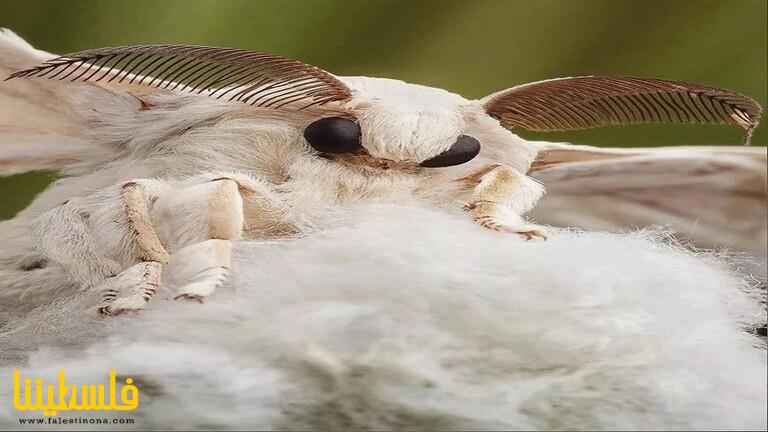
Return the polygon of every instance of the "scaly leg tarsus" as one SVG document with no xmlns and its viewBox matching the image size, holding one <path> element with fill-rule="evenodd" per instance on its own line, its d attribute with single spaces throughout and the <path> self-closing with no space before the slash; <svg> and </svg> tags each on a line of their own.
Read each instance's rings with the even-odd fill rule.
<svg viewBox="0 0 768 432">
<path fill-rule="evenodd" d="M 162 265 L 157 262 L 142 262 L 130 267 L 114 277 L 106 279 L 99 287 L 102 292 L 102 301 L 98 308 L 99 313 L 106 316 L 114 316 L 130 312 L 137 312 L 143 309 L 156 292 L 160 284 Z"/>
<path fill-rule="evenodd" d="M 153 228 L 147 207 L 147 197 L 141 184 L 136 182 L 128 182 L 121 187 L 121 199 L 126 217 L 127 227 L 134 241 L 137 255 L 141 262 L 130 267 L 115 277 L 106 280 L 102 285 L 103 292 L 102 303 L 98 310 L 103 315 L 113 316 L 128 312 L 137 312 L 143 309 L 159 288 L 162 270 L 162 265 L 168 262 L 169 256 Z"/>
<path fill-rule="evenodd" d="M 536 238 L 546 239 L 546 231 L 543 227 L 527 222 L 521 215 L 529 211 L 544 193 L 544 189 L 539 183 L 508 166 L 497 164 L 491 164 L 459 180 L 474 186 L 472 196 L 472 200 L 464 205 L 464 209 L 469 212 L 475 222 L 485 228 L 496 231 L 514 233 L 519 235 L 528 240 Z"/>
</svg>

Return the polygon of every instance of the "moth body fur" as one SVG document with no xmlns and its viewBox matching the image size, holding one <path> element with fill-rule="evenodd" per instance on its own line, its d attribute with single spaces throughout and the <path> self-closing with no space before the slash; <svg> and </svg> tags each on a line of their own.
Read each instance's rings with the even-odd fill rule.
<svg viewBox="0 0 768 432">
<path fill-rule="evenodd" d="M 526 141 L 514 133 L 517 129 L 556 130 L 663 121 L 732 124 L 751 134 L 762 113 L 755 101 L 730 91 L 677 82 L 635 78 L 575 77 L 514 87 L 474 101 L 442 89 L 383 78 L 337 76 L 298 61 L 251 51 L 175 45 L 150 45 L 97 49 L 59 57 L 35 49 L 7 29 L 0 33 L 0 71 L 11 78 L 0 84 L 0 175 L 39 170 L 57 170 L 61 176 L 13 219 L 1 223 L 0 272 L 4 281 L 0 297 L 11 300 L 52 290 L 52 274 L 65 275 L 69 289 L 107 292 L 94 308 L 107 316 L 139 310 L 159 291 L 170 290 L 174 298 L 203 302 L 230 274 L 231 243 L 240 239 L 286 239 L 309 234 L 332 218 L 334 209 L 365 202 L 396 202 L 413 199 L 458 211 L 463 208 L 478 226 L 528 239 L 546 239 L 546 229 L 525 218 L 550 186 L 545 179 L 598 172 L 610 163 L 625 164 L 642 178 L 649 156 L 652 164 L 669 161 L 668 155 L 644 148 L 631 152 Z M 709 163 L 713 155 L 723 155 L 728 170 L 736 167 L 745 182 L 712 189 L 729 195 L 734 187 L 751 190 L 765 171 L 760 152 L 715 148 L 688 150 L 680 165 Z M 753 225 L 725 235 L 737 243 L 755 233 Z M 601 189 L 605 177 L 592 181 L 583 191 L 590 194 Z M 627 104 L 654 106 L 654 110 L 629 110 Z M 702 232 L 702 239 L 722 238 L 721 233 Z M 45 268 L 30 269 L 29 262 L 46 262 Z M 555 160 L 569 151 L 578 155 Z M 707 181 L 721 181 L 714 173 Z"/>
</svg>

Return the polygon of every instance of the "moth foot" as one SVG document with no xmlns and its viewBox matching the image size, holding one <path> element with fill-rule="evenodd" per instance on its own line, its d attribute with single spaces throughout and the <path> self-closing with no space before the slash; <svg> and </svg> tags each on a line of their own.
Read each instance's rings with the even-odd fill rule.
<svg viewBox="0 0 768 432">
<path fill-rule="evenodd" d="M 174 294 L 174 300 L 195 300 L 201 303 L 217 289 L 225 283 L 230 273 L 231 251 L 231 241 L 218 239 L 212 239 L 187 246 L 173 254 L 166 273 L 170 288 Z"/>
<path fill-rule="evenodd" d="M 229 274 L 229 269 L 225 267 L 214 267 L 202 271 L 194 276 L 193 281 L 183 286 L 177 290 L 177 294 L 173 300 L 194 300 L 202 304 L 204 299 L 209 296 L 226 281 Z"/>
<path fill-rule="evenodd" d="M 520 236 L 527 241 L 536 239 L 547 240 L 546 230 L 542 227 L 535 225 L 514 226 L 510 226 L 498 221 L 495 217 L 489 216 L 481 216 L 473 218 L 476 223 L 483 227 L 495 231 L 516 234 Z"/>
<path fill-rule="evenodd" d="M 105 317 L 114 317 L 124 315 L 138 315 L 143 310 L 143 306 L 140 308 L 135 309 L 127 308 L 119 306 L 114 307 L 111 305 L 107 305 L 98 308 L 99 314 Z"/>
<path fill-rule="evenodd" d="M 176 296 L 175 295 L 174 300 L 184 300 L 195 301 L 201 304 L 205 303 L 204 302 L 205 297 L 199 295 L 189 294 L 180 294 Z"/>
<path fill-rule="evenodd" d="M 544 228 L 534 225 L 530 225 L 528 226 L 519 228 L 516 230 L 514 230 L 515 233 L 521 236 L 526 240 L 540 239 L 541 240 L 547 240 L 547 236 L 546 231 Z"/>
<path fill-rule="evenodd" d="M 478 211 L 482 212 L 495 208 L 496 205 L 497 204 L 491 201 L 481 200 L 475 200 L 477 201 L 472 201 L 464 203 L 462 207 L 464 211 L 470 212 L 478 210 Z"/>
<path fill-rule="evenodd" d="M 162 268 L 161 264 L 157 262 L 141 262 L 125 270 L 114 277 L 104 281 L 101 286 L 102 300 L 97 309 L 102 316 L 115 316 L 130 313 L 136 313 L 144 309 L 147 303 L 155 294 L 159 286 Z"/>
<path fill-rule="evenodd" d="M 540 226 L 528 223 L 520 216 L 507 214 L 508 217 L 504 218 L 505 223 L 501 221 L 498 215 L 502 214 L 497 203 L 492 201 L 484 200 L 474 200 L 463 205 L 464 210 L 470 213 L 474 222 L 483 227 L 494 231 L 518 234 L 526 240 L 538 239 L 547 240 L 546 228 Z"/>
<path fill-rule="evenodd" d="M 495 231 L 501 232 L 505 231 L 505 226 L 501 223 L 494 217 L 490 216 L 477 216 L 473 217 L 473 221 L 484 228 L 489 229 Z"/>
</svg>

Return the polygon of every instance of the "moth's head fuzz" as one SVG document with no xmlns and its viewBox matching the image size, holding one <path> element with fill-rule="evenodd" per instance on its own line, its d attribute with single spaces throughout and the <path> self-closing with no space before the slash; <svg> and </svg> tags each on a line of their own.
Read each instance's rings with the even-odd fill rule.
<svg viewBox="0 0 768 432">
<path fill-rule="evenodd" d="M 360 77 L 342 79 L 353 91 L 353 100 L 346 104 L 348 118 L 330 117 L 318 119 L 306 127 L 304 135 L 309 145 L 319 152 L 320 156 L 347 164 L 390 170 L 419 171 L 419 168 L 438 168 L 461 164 L 473 159 L 480 152 L 481 142 L 466 132 L 468 125 L 465 119 L 466 108 L 472 104 L 462 97 L 444 90 L 387 79 Z"/>
</svg>

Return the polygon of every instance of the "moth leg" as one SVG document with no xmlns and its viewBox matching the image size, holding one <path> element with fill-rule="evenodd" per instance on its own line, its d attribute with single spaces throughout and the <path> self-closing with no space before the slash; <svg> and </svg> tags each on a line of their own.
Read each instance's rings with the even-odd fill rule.
<svg viewBox="0 0 768 432">
<path fill-rule="evenodd" d="M 223 239 L 212 239 L 190 245 L 173 254 L 167 273 L 167 281 L 170 288 L 174 293 L 174 300 L 189 300 L 201 303 L 227 280 L 231 271 L 231 259 L 232 241 Z"/>
<path fill-rule="evenodd" d="M 148 220 L 145 197 L 141 186 L 134 181 L 120 186 L 117 190 L 111 189 L 96 199 L 89 197 L 70 200 L 44 213 L 35 221 L 33 233 L 36 239 L 36 247 L 43 259 L 60 265 L 72 280 L 79 284 L 82 290 L 96 290 L 102 292 L 102 301 L 98 307 L 99 312 L 106 315 L 141 309 L 157 290 L 162 263 L 167 262 L 167 254 L 157 238 Z M 127 240 L 131 254 L 136 253 L 140 262 L 126 269 L 113 258 L 107 257 L 100 242 L 100 228 L 112 232 L 116 227 L 118 231 L 128 230 Z M 92 212 L 115 204 L 120 206 L 112 219 L 118 225 L 106 227 L 92 224 Z"/>
<path fill-rule="evenodd" d="M 231 271 L 231 257 L 232 241 L 240 239 L 244 225 L 243 196 L 254 192 L 245 178 L 238 181 L 229 176 L 219 177 L 206 175 L 195 184 L 176 191 L 170 195 L 159 199 L 155 205 L 157 212 L 154 216 L 163 235 L 173 246 L 173 251 L 168 268 L 165 274 L 167 284 L 176 299 L 193 300 L 201 303 L 226 281 Z"/>
<path fill-rule="evenodd" d="M 98 310 L 103 315 L 117 315 L 128 312 L 135 312 L 144 308 L 146 304 L 155 294 L 160 284 L 163 265 L 168 263 L 169 256 L 153 227 L 147 205 L 149 198 L 143 185 L 136 181 L 123 184 L 120 191 L 120 198 L 125 216 L 130 238 L 133 240 L 135 253 L 140 262 L 128 268 L 115 277 L 106 280 L 100 287 L 102 291 L 102 302 Z"/>
<path fill-rule="evenodd" d="M 546 231 L 543 227 L 528 222 L 521 216 L 531 209 L 544 193 L 544 187 L 532 179 L 510 167 L 499 164 L 491 164 L 461 179 L 472 188 L 471 200 L 464 205 L 464 209 L 469 212 L 474 221 L 485 228 L 496 231 L 514 233 L 519 235 L 528 240 L 537 238 L 546 240 Z"/>
<path fill-rule="evenodd" d="M 149 261 L 138 263 L 121 272 L 117 276 L 107 279 L 99 286 L 102 296 L 102 300 L 97 310 L 102 316 L 115 316 L 127 313 L 135 313 L 142 310 L 155 294 L 160 284 L 162 264 L 158 262 Z"/>
<path fill-rule="evenodd" d="M 168 198 L 156 202 L 158 225 L 163 227 L 161 235 L 171 244 L 183 239 L 174 246 L 169 269 L 165 274 L 169 284 L 176 293 L 175 298 L 202 302 L 226 281 L 231 272 L 231 259 L 232 241 L 240 239 L 243 234 L 253 239 L 283 238 L 299 233 L 298 228 L 289 221 L 287 208 L 282 198 L 268 182 L 241 173 L 208 173 L 195 178 L 197 183 Z M 180 210 L 188 215 L 185 221 L 178 217 Z M 191 233 L 202 233 L 202 237 L 195 238 Z M 168 226 L 167 221 L 175 222 Z"/>
</svg>

